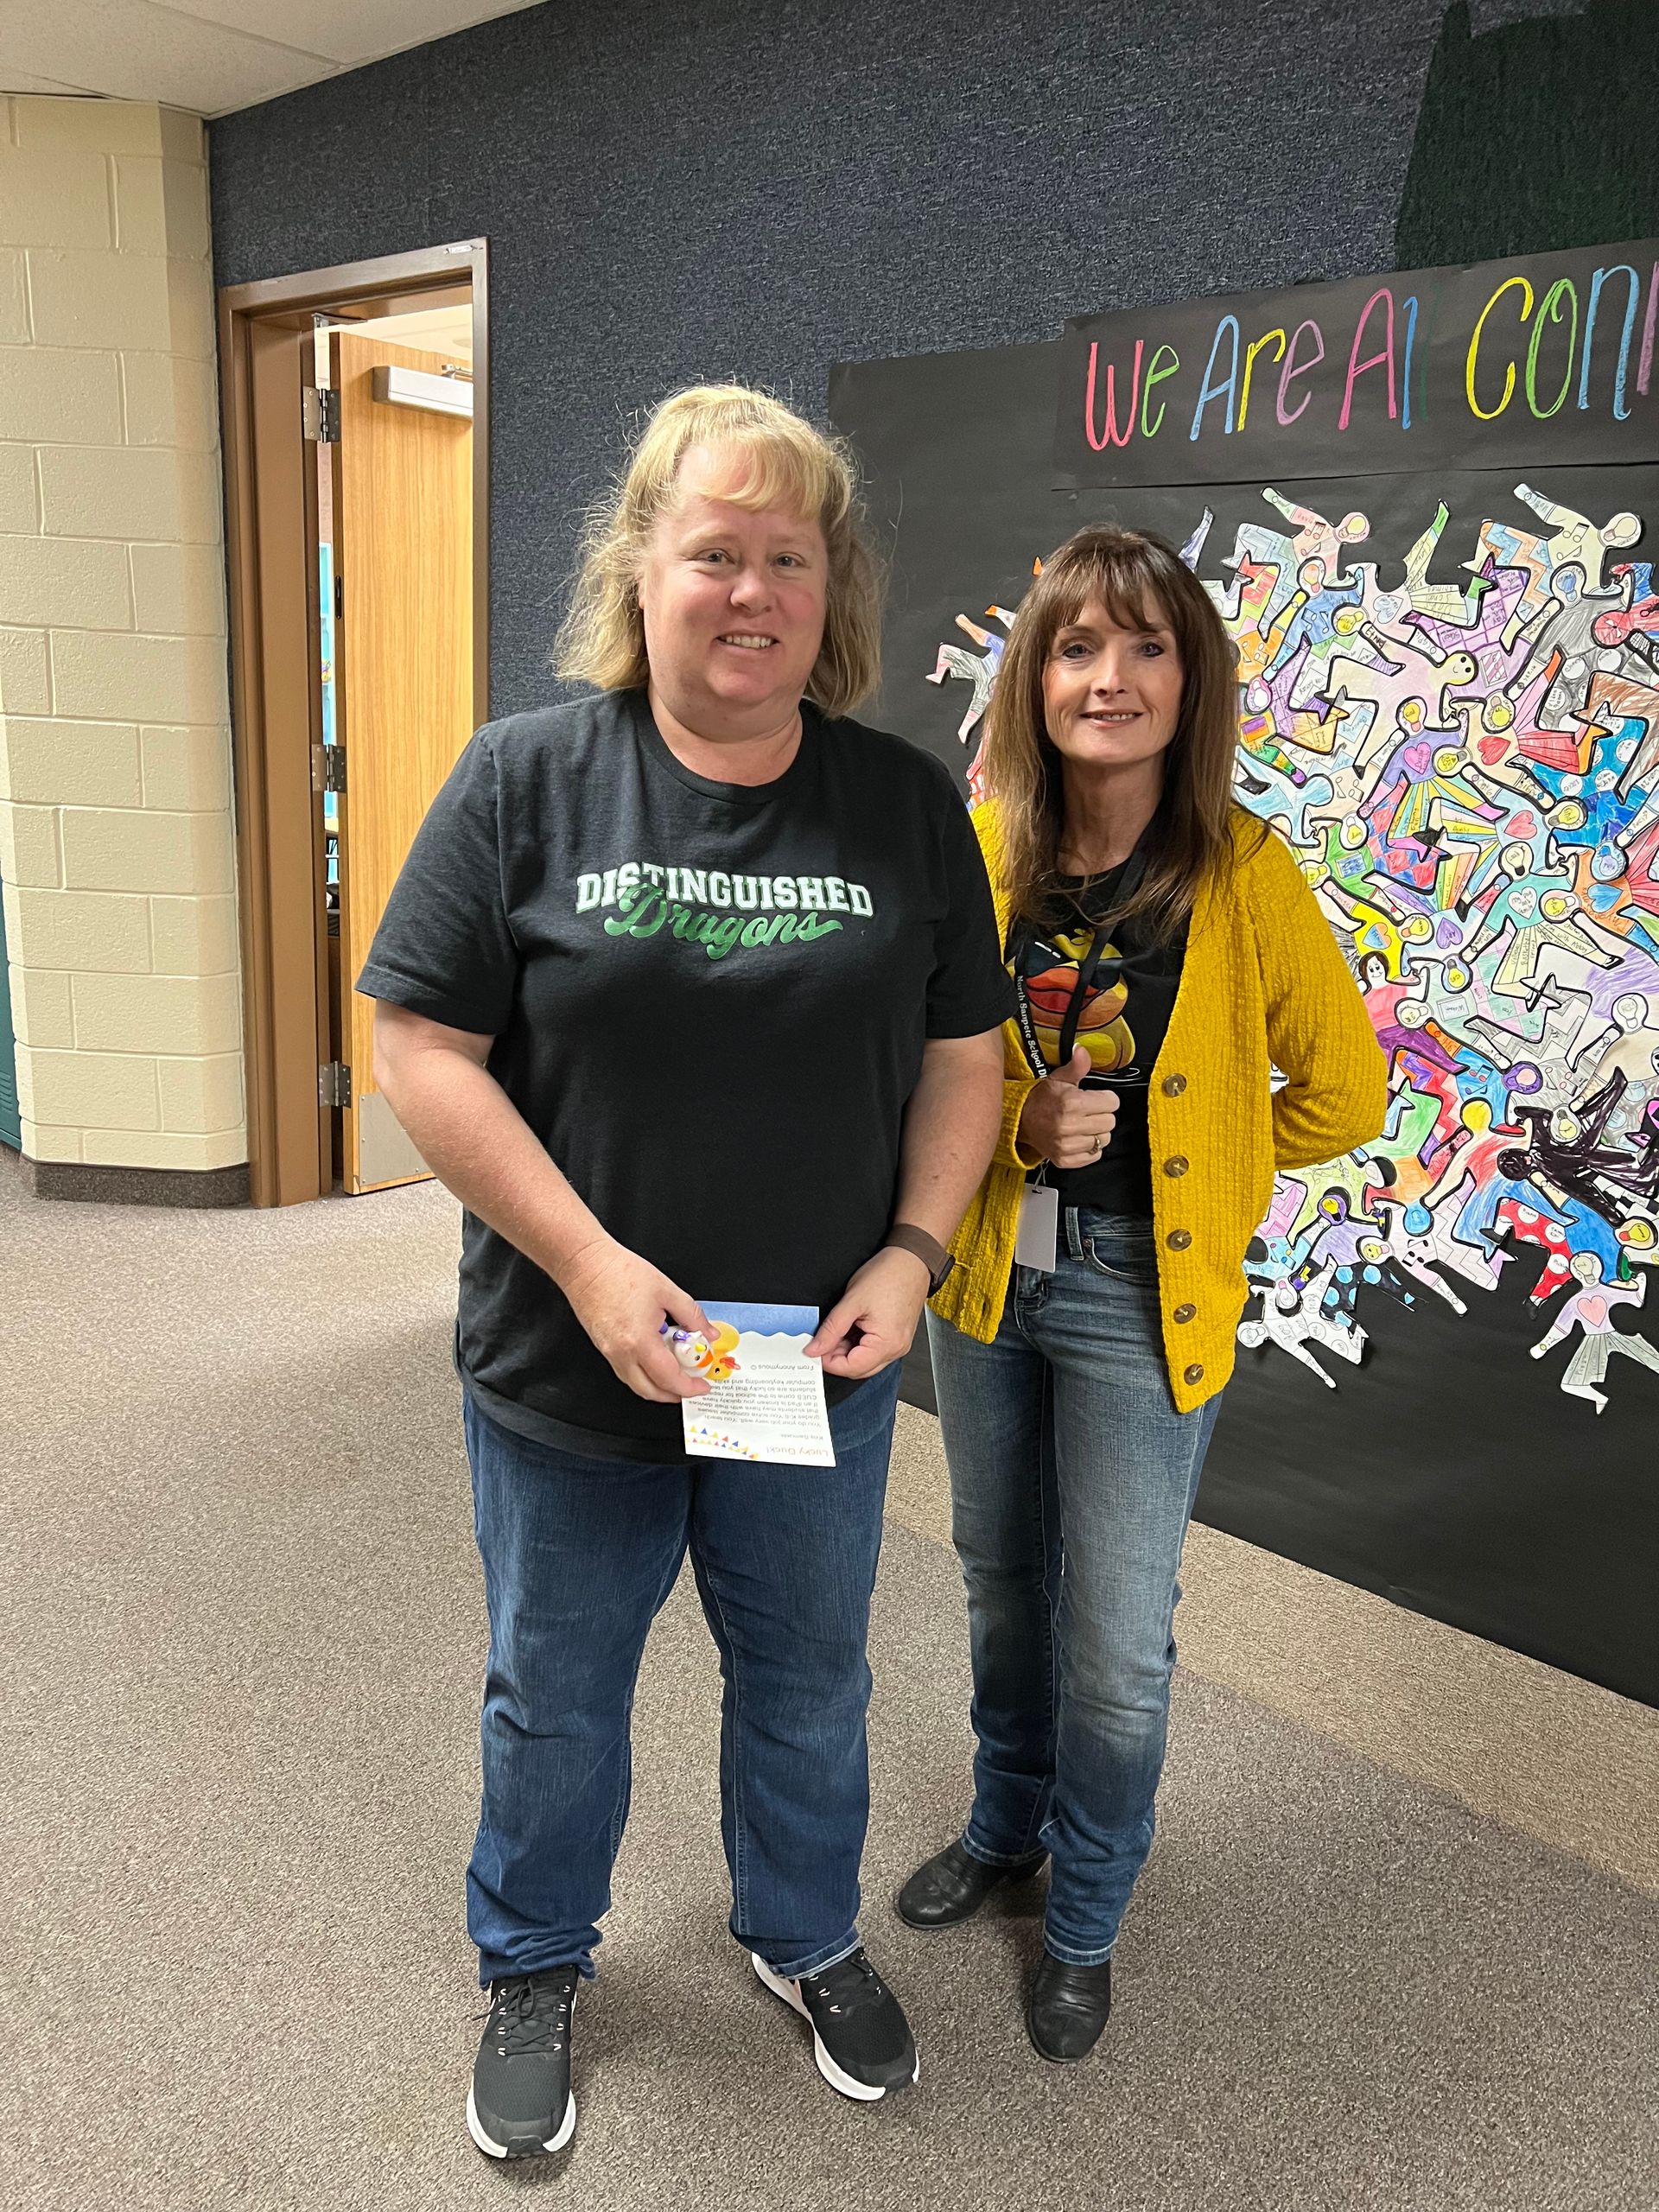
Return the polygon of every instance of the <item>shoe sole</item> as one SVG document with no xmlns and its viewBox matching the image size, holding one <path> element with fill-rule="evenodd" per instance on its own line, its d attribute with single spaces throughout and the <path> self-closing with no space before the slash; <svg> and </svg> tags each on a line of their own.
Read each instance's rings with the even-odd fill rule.
<svg viewBox="0 0 1659 2212">
<path fill-rule="evenodd" d="M 477 2148 L 486 2155 L 498 2159 L 552 2153 L 564 2147 L 574 2134 L 576 2118 L 575 2101 L 573 2094 L 569 2097 L 564 2115 L 556 2134 L 541 2145 L 539 2152 L 513 2152 L 507 2146 L 496 2142 L 486 2133 L 478 2116 L 473 2092 L 469 2086 L 466 2110 L 466 2120 L 469 2133 Z"/>
<path fill-rule="evenodd" d="M 815 2063 L 821 2075 L 829 2085 L 850 2100 L 861 2102 L 877 2102 L 889 2094 L 889 2088 L 861 2083 L 837 2065 L 824 2044 L 799 1993 L 797 1984 L 777 1974 L 758 1955 L 751 1953 L 752 1965 L 760 1982 L 805 2020 L 813 2031 Z M 891 2084 L 894 2089 L 913 2085 L 919 2078 L 919 2056 L 907 2083 Z"/>
</svg>

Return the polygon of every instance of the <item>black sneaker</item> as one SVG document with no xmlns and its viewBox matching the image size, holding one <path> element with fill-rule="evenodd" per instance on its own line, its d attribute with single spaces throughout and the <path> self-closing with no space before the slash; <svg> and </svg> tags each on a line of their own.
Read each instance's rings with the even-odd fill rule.
<svg viewBox="0 0 1659 2212">
<path fill-rule="evenodd" d="M 874 2101 L 918 2079 L 919 2065 L 913 2038 L 901 2008 L 861 1948 L 836 1963 L 794 1980 L 778 1975 L 758 1955 L 751 1954 L 753 1968 L 762 1983 L 806 2018 L 813 2029 L 816 2064 L 825 2081 L 844 2095 L 861 2101 Z"/>
<path fill-rule="evenodd" d="M 575 1965 L 493 1982 L 488 2020 L 475 2061 L 467 2105 L 467 2128 L 477 2147 L 493 2158 L 513 2158 L 556 2152 L 569 2143 L 575 2126 L 575 2106 L 570 2086 L 571 2024 L 579 1973 Z"/>
</svg>

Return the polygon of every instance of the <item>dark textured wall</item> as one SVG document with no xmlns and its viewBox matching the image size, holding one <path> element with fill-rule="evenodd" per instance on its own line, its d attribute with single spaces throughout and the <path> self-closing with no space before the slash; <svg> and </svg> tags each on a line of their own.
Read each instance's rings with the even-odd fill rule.
<svg viewBox="0 0 1659 2212">
<path fill-rule="evenodd" d="M 1077 311 L 1388 268 L 1442 0 L 1001 0 L 995 7 L 955 0 L 718 0 L 683 10 L 642 0 L 552 0 L 540 7 L 215 123 L 211 143 L 218 278 L 238 283 L 482 234 L 492 243 L 493 673 L 495 711 L 521 708 L 552 688 L 545 666 L 581 509 L 614 465 L 634 412 L 678 384 L 710 374 L 760 380 L 819 413 L 833 361 L 1040 339 Z"/>
<path fill-rule="evenodd" d="M 582 509 L 614 466 L 637 411 L 681 383 L 715 375 L 761 381 L 818 414 L 832 362 L 1039 340 L 1077 312 L 1659 231 L 1659 0 L 715 0 L 683 10 L 652 0 L 549 0 L 549 3 L 219 121 L 210 133 L 218 279 L 238 283 L 483 234 L 492 244 L 493 688 L 497 712 L 522 707 L 554 689 L 545 666 Z"/>
</svg>

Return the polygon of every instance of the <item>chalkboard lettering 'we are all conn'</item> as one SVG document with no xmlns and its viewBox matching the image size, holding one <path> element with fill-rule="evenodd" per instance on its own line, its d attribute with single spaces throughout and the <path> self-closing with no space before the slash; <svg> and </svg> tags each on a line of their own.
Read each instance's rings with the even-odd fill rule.
<svg viewBox="0 0 1659 2212">
<path fill-rule="evenodd" d="M 1279 474 L 1342 476 L 1415 471 L 1427 465 L 1502 468 L 1529 462 L 1618 463 L 1659 458 L 1659 393 L 1655 357 L 1659 323 L 1659 241 L 1406 273 L 1081 317 L 1066 326 L 1056 430 L 1056 480 L 1062 486 L 1216 483 Z"/>
</svg>

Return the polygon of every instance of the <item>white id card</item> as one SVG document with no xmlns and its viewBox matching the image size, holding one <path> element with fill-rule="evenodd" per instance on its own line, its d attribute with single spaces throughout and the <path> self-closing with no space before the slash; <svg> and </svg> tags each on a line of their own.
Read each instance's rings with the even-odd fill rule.
<svg viewBox="0 0 1659 2212">
<path fill-rule="evenodd" d="M 1044 1272 L 1055 1272 L 1057 1262 L 1058 1220 L 1059 1193 L 1056 1188 L 1042 1185 L 1028 1185 L 1023 1196 L 1014 1255 L 1015 1263 Z"/>
</svg>

